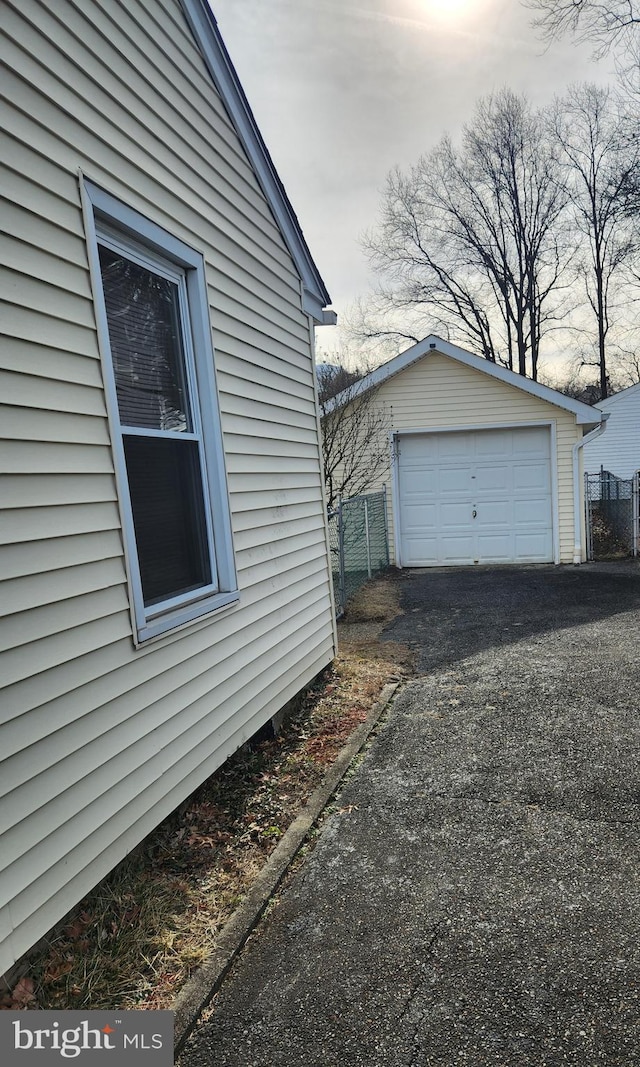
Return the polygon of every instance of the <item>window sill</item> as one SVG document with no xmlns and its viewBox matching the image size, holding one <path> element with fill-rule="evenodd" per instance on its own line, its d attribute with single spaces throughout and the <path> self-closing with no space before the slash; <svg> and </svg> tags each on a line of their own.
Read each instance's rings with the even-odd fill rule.
<svg viewBox="0 0 640 1067">
<path fill-rule="evenodd" d="M 161 638 L 169 636 L 195 622 L 206 621 L 206 616 L 210 616 L 237 603 L 240 595 L 238 589 L 229 592 L 219 593 L 176 609 L 163 615 L 150 619 L 139 626 L 134 634 L 134 642 L 138 648 L 145 647 Z"/>
</svg>

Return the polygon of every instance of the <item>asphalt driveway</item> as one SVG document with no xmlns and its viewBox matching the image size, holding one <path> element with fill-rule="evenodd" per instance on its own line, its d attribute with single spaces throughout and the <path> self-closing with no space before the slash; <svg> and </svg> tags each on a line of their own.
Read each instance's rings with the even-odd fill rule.
<svg viewBox="0 0 640 1067">
<path fill-rule="evenodd" d="M 244 952 L 218 996 L 214 1013 L 194 1034 L 180 1059 L 183 1067 L 422 1067 L 547 1067 L 640 1064 L 640 843 L 637 836 L 640 795 L 640 571 L 632 564 L 560 568 L 545 567 L 415 572 L 399 577 L 404 613 L 388 630 L 385 637 L 414 645 L 421 673 L 396 700 L 381 731 L 341 795 L 313 850 Z"/>
</svg>

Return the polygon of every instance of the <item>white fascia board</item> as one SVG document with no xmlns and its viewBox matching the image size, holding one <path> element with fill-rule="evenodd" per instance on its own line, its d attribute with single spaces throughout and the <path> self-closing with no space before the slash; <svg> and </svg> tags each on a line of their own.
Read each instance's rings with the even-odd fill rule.
<svg viewBox="0 0 640 1067">
<path fill-rule="evenodd" d="M 332 310 L 326 309 L 321 300 L 323 299 L 303 285 L 302 290 L 302 301 L 303 311 L 313 319 L 316 325 L 336 325 L 337 321 L 337 314 Z"/>
<path fill-rule="evenodd" d="M 227 109 L 230 118 L 242 143 L 290 253 L 299 272 L 303 285 L 303 310 L 319 324 L 324 324 L 322 310 L 332 302 L 307 245 L 299 223 L 259 130 L 235 69 L 224 44 L 213 13 L 206 0 L 180 0 L 184 13 L 216 87 Z"/>
<path fill-rule="evenodd" d="M 434 335 L 430 335 L 375 370 L 359 382 L 357 387 L 337 396 L 327 408 L 327 413 L 373 387 L 381 384 L 432 351 L 452 358 L 465 365 L 488 375 L 574 414 L 579 425 L 598 426 L 602 420 L 600 410 L 568 397 L 557 391 L 532 380 L 450 343 Z"/>
<path fill-rule="evenodd" d="M 359 381 L 355 383 L 339 394 L 327 401 L 323 414 L 327 415 L 376 386 L 380 385 L 421 358 L 430 349 L 426 343 L 429 337 L 377 368 Z"/>
</svg>

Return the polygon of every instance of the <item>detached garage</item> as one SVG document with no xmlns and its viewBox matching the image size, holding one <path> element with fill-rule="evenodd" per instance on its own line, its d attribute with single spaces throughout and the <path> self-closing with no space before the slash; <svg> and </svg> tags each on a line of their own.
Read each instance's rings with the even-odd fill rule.
<svg viewBox="0 0 640 1067">
<path fill-rule="evenodd" d="M 441 431 L 398 435 L 396 443 L 400 549 L 403 564 L 407 566 L 449 565 L 456 564 L 553 562 L 554 558 L 553 529 L 553 481 L 551 463 L 551 428 L 542 426 L 465 431 Z"/>
<path fill-rule="evenodd" d="M 399 566 L 414 567 L 460 565 L 552 563 L 579 563 L 585 559 L 582 446 L 604 430 L 603 413 L 431 335 L 364 378 L 359 392 L 372 391 L 372 402 L 385 410 L 390 443 L 388 467 L 376 472 L 374 485 L 386 485 L 390 496 L 391 559 Z"/>
</svg>

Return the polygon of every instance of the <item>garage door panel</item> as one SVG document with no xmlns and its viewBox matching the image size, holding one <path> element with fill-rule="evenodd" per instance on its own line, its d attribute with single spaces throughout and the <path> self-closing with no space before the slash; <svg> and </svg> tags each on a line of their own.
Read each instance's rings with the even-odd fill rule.
<svg viewBox="0 0 640 1067">
<path fill-rule="evenodd" d="M 472 480 L 471 469 L 468 467 L 452 467 L 447 465 L 440 469 L 438 473 L 438 486 L 440 494 L 443 496 L 453 495 L 461 493 L 467 494 L 471 491 L 472 485 Z"/>
<path fill-rule="evenodd" d="M 513 521 L 513 503 L 511 499 L 506 500 L 496 500 L 492 501 L 488 504 L 478 505 L 476 512 L 475 524 L 478 528 L 487 527 L 505 526 L 511 528 Z"/>
<path fill-rule="evenodd" d="M 405 543 L 406 549 L 410 556 L 416 566 L 426 566 L 436 564 L 440 562 L 439 555 L 439 541 L 438 537 L 429 538 L 427 537 L 414 538 L 407 536 Z"/>
<path fill-rule="evenodd" d="M 512 480 L 510 467 L 503 465 L 502 466 L 490 467 L 485 468 L 479 467 L 476 468 L 474 483 L 478 493 L 493 492 L 500 490 L 504 492 L 510 492 Z"/>
<path fill-rule="evenodd" d="M 514 489 L 516 493 L 520 491 L 538 490 L 546 494 L 549 489 L 549 485 L 550 481 L 548 464 L 532 464 L 524 465 L 516 464 L 513 469 Z"/>
<path fill-rule="evenodd" d="M 495 431 L 484 431 L 480 434 L 475 434 L 476 439 L 475 444 L 475 453 L 477 458 L 484 460 L 489 460 L 500 461 L 504 456 L 506 450 L 510 455 L 512 448 L 511 435 L 510 431 L 497 430 Z"/>
<path fill-rule="evenodd" d="M 549 562 L 551 551 L 551 536 L 546 532 L 535 533 L 530 531 L 524 534 L 516 534 L 515 539 L 517 558 L 525 562 Z"/>
<path fill-rule="evenodd" d="M 548 525 L 547 506 L 548 502 L 545 497 L 515 500 L 513 503 L 513 522 L 516 527 L 523 526 L 538 528 L 542 526 L 547 529 Z"/>
<path fill-rule="evenodd" d="M 553 561 L 553 533 L 551 479 L 551 436 L 548 426 L 484 431 L 439 432 L 401 436 L 399 451 L 399 508 L 401 556 L 405 565 L 543 562 Z"/>
<path fill-rule="evenodd" d="M 439 509 L 440 525 L 444 532 L 451 529 L 462 528 L 469 529 L 470 508 L 468 502 L 452 502 L 442 501 Z"/>
<path fill-rule="evenodd" d="M 474 550 L 474 539 L 472 535 L 455 535 L 441 540 L 440 547 L 440 557 L 438 561 L 450 564 L 463 564 L 468 561 Z"/>
<path fill-rule="evenodd" d="M 408 504 L 405 509 L 406 520 L 404 526 L 408 535 L 412 530 L 431 529 L 438 530 L 438 508 L 436 504 L 416 504 Z"/>
<path fill-rule="evenodd" d="M 421 466 L 430 461 L 437 462 L 439 457 L 439 443 L 436 435 L 427 435 L 429 439 L 421 440 L 419 435 L 414 436 L 403 436 L 400 445 L 403 466 L 409 467 L 414 463 Z"/>
<path fill-rule="evenodd" d="M 469 433 L 443 433 L 440 435 L 432 435 L 437 441 L 437 454 L 440 461 L 445 461 L 462 457 L 466 459 L 469 455 L 473 444 L 473 434 Z"/>
<path fill-rule="evenodd" d="M 422 470 L 416 469 L 404 470 L 400 482 L 403 494 L 408 495 L 412 494 L 423 495 L 433 495 L 437 493 L 438 483 L 438 473 L 436 469 L 427 468 Z"/>
<path fill-rule="evenodd" d="M 480 533 L 477 538 L 478 552 L 478 559 L 487 562 L 507 562 L 511 561 L 512 545 L 511 533 L 507 532 L 503 534 L 486 534 Z"/>
<path fill-rule="evenodd" d="M 548 429 L 544 427 L 531 427 L 529 428 L 520 428 L 512 432 L 512 453 L 515 458 L 522 455 L 531 456 L 536 456 L 543 459 L 550 457 L 550 437 Z"/>
</svg>

